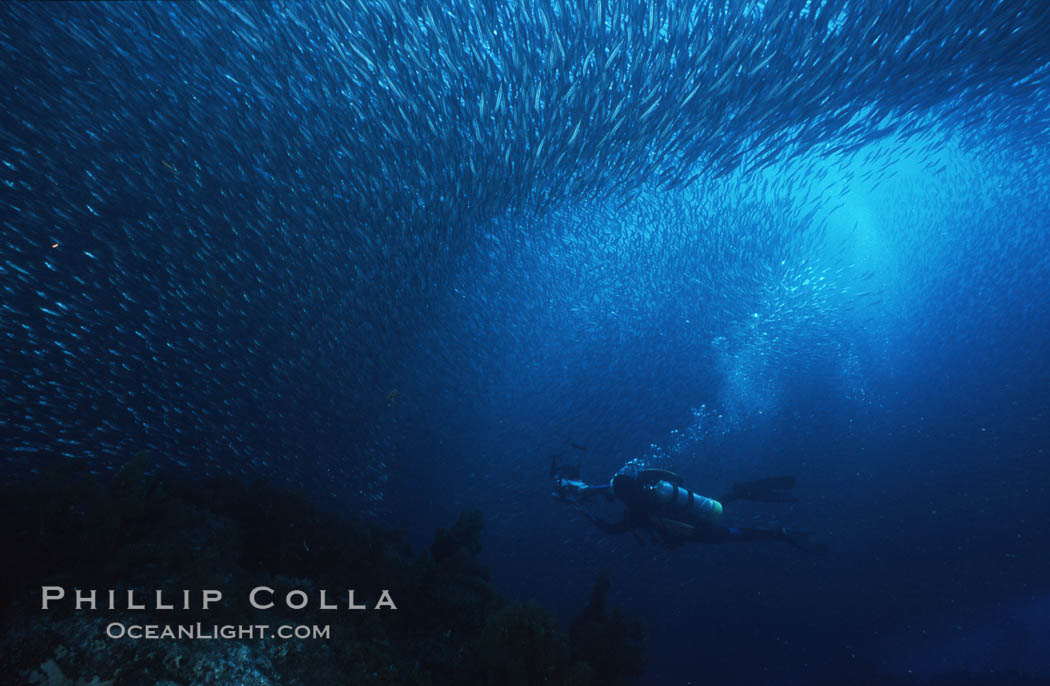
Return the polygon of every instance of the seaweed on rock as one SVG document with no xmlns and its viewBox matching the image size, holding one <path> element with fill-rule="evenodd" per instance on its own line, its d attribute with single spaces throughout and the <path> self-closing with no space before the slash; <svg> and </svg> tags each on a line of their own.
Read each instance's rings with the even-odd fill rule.
<svg viewBox="0 0 1050 686">
<path fill-rule="evenodd" d="M 484 522 L 480 511 L 464 513 L 451 528 L 439 530 L 428 550 L 414 553 L 399 532 L 322 510 L 303 495 L 267 484 L 150 473 L 149 454 L 141 453 L 108 479 L 94 475 L 77 463 L 63 463 L 28 480 L 0 488 L 0 514 L 8 524 L 3 537 L 8 561 L 0 573 L 4 632 L 0 644 L 0 672 L 33 682 L 140 684 L 369 684 L 440 685 L 547 683 L 583 686 L 608 669 L 599 642 L 619 634 L 590 632 L 586 650 L 571 643 L 551 616 L 537 606 L 503 601 L 491 587 L 488 571 L 477 561 Z M 68 601 L 45 612 L 40 610 L 40 586 L 55 586 L 145 591 L 211 588 L 227 589 L 232 598 L 209 609 L 74 611 Z M 179 640 L 134 641 L 106 639 L 105 626 L 114 621 L 142 624 L 313 624 L 330 626 L 330 639 L 315 641 L 229 640 L 225 641 Z M 275 589 L 274 600 L 290 589 L 302 589 L 313 601 L 301 611 L 278 606 L 261 615 L 241 597 L 258 584 Z M 370 608 L 381 589 L 390 589 L 398 610 L 347 611 L 345 597 L 333 597 L 351 587 Z M 321 610 L 317 599 L 324 588 L 341 609 Z M 605 651 L 621 650 L 619 644 L 609 643 Z M 605 624 L 616 627 L 616 615 Z"/>
<path fill-rule="evenodd" d="M 608 596 L 611 585 L 609 574 L 606 570 L 600 574 L 593 587 L 590 602 L 570 623 L 569 634 L 573 657 L 587 662 L 593 669 L 593 685 L 598 686 L 618 686 L 631 683 L 632 678 L 643 673 L 645 665 L 645 632 L 641 622 L 629 616 L 618 606 L 610 613 L 608 609 Z"/>
</svg>

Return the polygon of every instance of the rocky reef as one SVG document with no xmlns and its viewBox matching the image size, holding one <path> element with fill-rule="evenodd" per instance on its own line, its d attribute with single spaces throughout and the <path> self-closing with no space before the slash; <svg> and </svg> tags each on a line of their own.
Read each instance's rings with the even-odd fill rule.
<svg viewBox="0 0 1050 686">
<path fill-rule="evenodd" d="M 94 476 L 78 463 L 66 461 L 30 479 L 4 486 L 0 500 L 8 555 L 2 571 L 0 672 L 29 684 L 97 686 L 108 684 L 509 684 L 624 684 L 626 675 L 642 673 L 644 641 L 641 624 L 606 608 L 608 577 L 600 578 L 590 601 L 565 633 L 552 613 L 534 604 L 508 601 L 493 591 L 487 570 L 478 562 L 483 524 L 480 511 L 464 513 L 450 528 L 438 530 L 428 551 L 413 551 L 399 532 L 327 512 L 288 488 L 231 479 L 150 474 L 150 457 L 143 452 L 110 477 Z M 274 636 L 213 640 L 199 636 L 220 626 L 327 627 L 327 637 L 281 640 Z M 190 627 L 197 637 L 153 640 L 110 636 L 113 627 Z M 61 587 L 64 597 L 42 608 L 43 586 Z M 77 592 L 95 589 L 95 611 L 76 604 Z M 202 588 L 222 591 L 223 600 L 207 604 L 201 597 Z M 385 589 L 396 608 L 375 607 Z M 254 599 L 263 609 L 248 601 L 252 588 L 264 588 Z"/>
</svg>

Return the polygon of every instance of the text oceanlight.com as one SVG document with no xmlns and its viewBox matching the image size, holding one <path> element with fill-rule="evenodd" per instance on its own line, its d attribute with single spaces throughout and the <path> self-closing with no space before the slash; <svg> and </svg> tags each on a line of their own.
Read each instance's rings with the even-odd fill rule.
<svg viewBox="0 0 1050 686">
<path fill-rule="evenodd" d="M 106 626 L 106 636 L 111 639 L 153 640 L 164 639 L 183 639 L 196 640 L 235 639 L 245 640 L 275 638 L 284 639 L 309 639 L 326 640 L 330 638 L 330 627 L 326 625 L 279 625 L 275 627 L 267 624 L 253 625 L 210 625 L 201 623 L 185 624 L 127 624 L 119 622 L 112 622 Z"/>
</svg>

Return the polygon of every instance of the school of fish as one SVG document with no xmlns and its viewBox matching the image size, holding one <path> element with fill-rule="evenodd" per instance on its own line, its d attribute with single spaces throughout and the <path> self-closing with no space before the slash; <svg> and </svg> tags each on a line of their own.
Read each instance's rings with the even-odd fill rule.
<svg viewBox="0 0 1050 686">
<path fill-rule="evenodd" d="M 0 315 L 5 371 L 0 386 L 1 446 L 12 465 L 44 454 L 115 460 L 144 448 L 207 468 L 324 471 L 329 482 L 367 462 L 380 482 L 389 416 L 414 402 L 403 381 L 416 360 L 438 361 L 447 351 L 419 346 L 456 322 L 470 330 L 478 316 L 494 332 L 493 312 L 574 328 L 574 340 L 606 322 L 629 338 L 632 322 L 687 316 L 679 294 L 692 286 L 713 309 L 760 310 L 727 288 L 712 300 L 699 285 L 762 279 L 776 266 L 790 282 L 814 291 L 822 268 L 788 260 L 784 241 L 804 234 L 812 213 L 784 203 L 738 203 L 725 191 L 780 165 L 854 153 L 888 138 L 952 139 L 977 149 L 1032 151 L 1050 140 L 1050 2 L 901 2 L 829 0 L 476 0 L 363 0 L 308 3 L 6 3 L 0 10 L 0 180 Z M 513 305 L 484 302 L 485 280 L 501 276 L 469 264 L 483 251 L 521 276 Z M 811 332 L 824 320 L 782 299 L 761 314 Z M 631 277 L 579 275 L 580 264 L 631 264 Z M 646 297 L 618 297 L 651 263 Z M 546 320 L 540 302 L 560 300 L 569 320 Z M 473 369 L 472 378 L 499 376 L 497 359 Z M 662 226 L 650 241 L 637 226 Z M 561 257 L 544 258 L 554 241 Z"/>
</svg>

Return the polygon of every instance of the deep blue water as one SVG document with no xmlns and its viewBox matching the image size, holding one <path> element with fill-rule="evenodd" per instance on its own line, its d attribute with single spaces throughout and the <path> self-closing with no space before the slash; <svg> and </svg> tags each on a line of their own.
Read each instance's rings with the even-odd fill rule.
<svg viewBox="0 0 1050 686">
<path fill-rule="evenodd" d="M 644 620 L 650 637 L 646 683 L 810 683 L 830 675 L 1024 672 L 1050 679 L 1050 467 L 1050 51 L 1047 7 L 1041 2 L 905 3 L 704 3 L 624 2 L 611 6 L 454 4 L 9 4 L 0 9 L 2 112 L 0 223 L 0 455 L 7 475 L 23 474 L 58 456 L 109 471 L 142 449 L 187 472 L 262 477 L 301 486 L 326 507 L 405 527 L 420 546 L 461 511 L 480 507 L 486 519 L 484 560 L 502 594 L 537 600 L 567 620 L 584 604 L 597 573 L 610 570 L 613 600 Z M 602 483 L 631 458 L 675 470 L 697 491 L 715 496 L 736 480 L 791 473 L 800 480 L 795 504 L 727 506 L 731 520 L 812 530 L 830 545 L 828 555 L 808 556 L 781 544 L 663 548 L 605 536 L 551 495 L 548 468 L 554 454 L 580 464 L 584 480 Z"/>
</svg>

